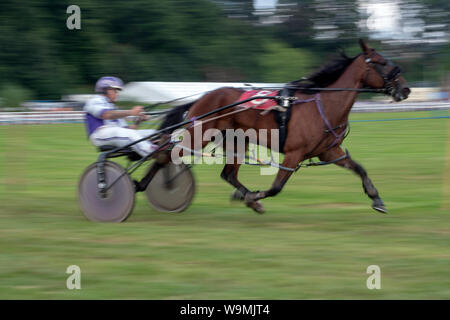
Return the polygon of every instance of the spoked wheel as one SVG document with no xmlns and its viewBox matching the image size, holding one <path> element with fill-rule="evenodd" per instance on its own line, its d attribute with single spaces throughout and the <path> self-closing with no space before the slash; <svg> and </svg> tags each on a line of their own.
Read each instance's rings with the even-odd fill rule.
<svg viewBox="0 0 450 320">
<path fill-rule="evenodd" d="M 104 167 L 107 189 L 106 194 L 102 197 L 97 186 L 97 164 L 95 163 L 89 166 L 84 172 L 79 182 L 78 193 L 80 206 L 86 217 L 90 220 L 98 222 L 121 222 L 126 220 L 132 212 L 135 201 L 135 187 L 129 175 L 127 174 L 125 169 L 118 164 L 110 161 L 105 161 Z"/>
<path fill-rule="evenodd" d="M 195 181 L 192 173 L 189 167 L 184 164 L 177 165 L 170 162 L 165 166 L 158 170 L 145 191 L 149 205 L 159 212 L 170 212 L 174 213 L 183 211 L 191 204 L 195 191 Z"/>
</svg>

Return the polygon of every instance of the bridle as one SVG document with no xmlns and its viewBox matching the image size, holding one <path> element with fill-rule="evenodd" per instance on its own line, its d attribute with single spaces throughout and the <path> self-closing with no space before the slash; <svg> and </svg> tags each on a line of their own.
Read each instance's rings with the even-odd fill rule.
<svg viewBox="0 0 450 320">
<path fill-rule="evenodd" d="M 399 78 L 402 71 L 400 67 L 392 65 L 394 64 L 389 61 L 384 60 L 383 62 L 372 61 L 372 58 L 377 54 L 374 50 L 370 56 L 363 54 L 366 65 L 366 72 L 364 84 L 367 86 L 367 82 L 369 73 L 372 69 L 382 78 L 384 82 L 382 92 L 388 95 L 392 95 L 395 89 L 394 83 L 399 81 Z M 386 65 L 394 66 L 390 71 L 386 74 L 383 69 Z"/>
<path fill-rule="evenodd" d="M 307 87 L 290 84 L 280 87 L 273 86 L 269 87 L 251 87 L 254 89 L 286 89 L 307 91 L 328 91 L 330 92 L 345 91 L 379 93 L 390 95 L 394 94 L 395 87 L 394 83 L 398 82 L 402 71 L 400 67 L 396 66 L 391 62 L 383 58 L 383 62 L 374 61 L 372 60 L 375 55 L 381 55 L 374 50 L 369 56 L 364 53 L 361 53 L 366 64 L 366 70 L 364 82 L 364 86 L 361 88 L 334 88 L 312 87 Z M 383 79 L 383 88 L 375 89 L 367 85 L 367 82 L 369 74 L 372 69 Z M 384 72 L 384 67 L 389 65 L 394 67 L 388 72 Z M 307 77 L 301 80 L 308 80 Z"/>
</svg>

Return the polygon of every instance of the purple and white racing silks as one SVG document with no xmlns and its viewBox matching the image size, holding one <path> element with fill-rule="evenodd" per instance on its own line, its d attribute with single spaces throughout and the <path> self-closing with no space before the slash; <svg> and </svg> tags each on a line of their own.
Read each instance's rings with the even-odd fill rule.
<svg viewBox="0 0 450 320">
<path fill-rule="evenodd" d="M 98 128 L 105 125 L 112 125 L 122 127 L 128 127 L 127 123 L 124 119 L 106 120 L 101 118 L 102 114 L 107 111 L 112 110 L 117 110 L 117 107 L 112 103 L 103 95 L 99 95 L 91 99 L 85 104 L 84 109 L 86 113 L 86 117 L 85 121 L 89 136 Z"/>
<path fill-rule="evenodd" d="M 104 112 L 111 110 L 117 110 L 117 107 L 104 96 L 100 95 L 93 98 L 86 103 L 84 107 L 86 114 L 85 122 L 89 137 L 92 144 L 98 147 L 106 145 L 121 147 L 150 135 L 156 131 L 152 129 L 144 130 L 139 130 L 129 129 L 127 123 L 124 119 L 106 120 L 101 117 Z M 147 140 L 131 146 L 133 150 L 142 156 L 146 156 L 157 147 Z"/>
</svg>

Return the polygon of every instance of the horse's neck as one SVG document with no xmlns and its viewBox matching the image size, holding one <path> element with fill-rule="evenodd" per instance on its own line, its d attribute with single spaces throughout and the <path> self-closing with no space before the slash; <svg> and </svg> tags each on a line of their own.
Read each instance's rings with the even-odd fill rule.
<svg viewBox="0 0 450 320">
<path fill-rule="evenodd" d="M 346 120 L 351 109 L 357 97 L 358 92 L 352 91 L 338 91 L 328 95 L 328 101 L 324 101 L 325 108 L 330 111 L 326 114 L 333 115 L 334 121 Z M 351 63 L 335 83 L 328 87 L 331 88 L 349 88 L 354 89 L 361 88 L 365 69 L 361 67 L 360 56 Z"/>
</svg>

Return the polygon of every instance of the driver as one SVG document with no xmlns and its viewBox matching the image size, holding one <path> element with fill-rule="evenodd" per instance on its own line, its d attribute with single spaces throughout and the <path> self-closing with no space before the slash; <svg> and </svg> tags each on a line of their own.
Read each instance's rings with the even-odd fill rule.
<svg viewBox="0 0 450 320">
<path fill-rule="evenodd" d="M 129 110 L 118 110 L 114 103 L 118 96 L 119 91 L 122 90 L 123 84 L 122 80 L 116 77 L 107 76 L 99 79 L 95 86 L 95 91 L 101 94 L 87 101 L 84 107 L 86 114 L 85 122 L 89 137 L 93 145 L 98 147 L 107 145 L 111 145 L 117 147 L 121 147 L 150 135 L 156 131 L 152 129 L 142 130 L 137 130 L 137 124 L 129 126 L 124 118 L 130 116 L 135 116 L 139 117 L 139 121 L 146 120 L 147 116 L 143 114 L 143 106 L 136 106 Z M 158 147 L 147 139 L 131 146 L 132 150 L 145 157 Z"/>
</svg>

